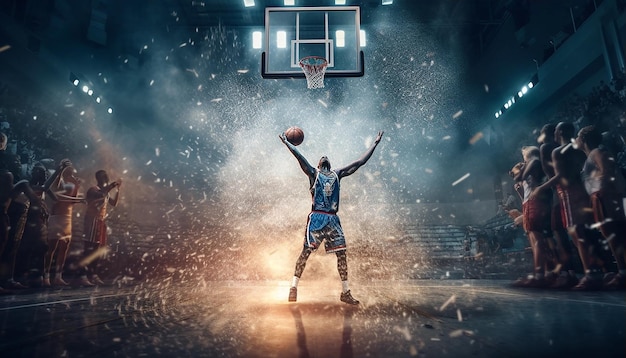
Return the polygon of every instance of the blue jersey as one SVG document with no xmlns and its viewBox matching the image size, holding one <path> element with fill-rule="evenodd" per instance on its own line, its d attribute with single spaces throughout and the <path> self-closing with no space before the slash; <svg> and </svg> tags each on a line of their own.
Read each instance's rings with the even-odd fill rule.
<svg viewBox="0 0 626 358">
<path fill-rule="evenodd" d="M 313 200 L 312 207 L 312 211 L 319 211 L 331 213 L 336 213 L 339 208 L 339 176 L 333 171 L 323 173 L 317 169 L 316 179 L 311 189 L 312 199 Z"/>
</svg>

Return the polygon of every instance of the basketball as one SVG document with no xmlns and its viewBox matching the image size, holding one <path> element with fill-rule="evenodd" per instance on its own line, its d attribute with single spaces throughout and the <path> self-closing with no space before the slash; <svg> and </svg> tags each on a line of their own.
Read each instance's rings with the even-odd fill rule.
<svg viewBox="0 0 626 358">
<path fill-rule="evenodd" d="M 300 145 L 303 142 L 304 138 L 304 133 L 302 129 L 296 126 L 292 126 L 285 131 L 285 135 L 288 141 L 292 144 L 296 146 Z"/>
</svg>

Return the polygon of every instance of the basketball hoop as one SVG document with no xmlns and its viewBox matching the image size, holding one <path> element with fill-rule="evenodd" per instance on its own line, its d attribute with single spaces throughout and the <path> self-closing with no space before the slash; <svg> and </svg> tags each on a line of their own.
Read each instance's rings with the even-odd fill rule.
<svg viewBox="0 0 626 358">
<path fill-rule="evenodd" d="M 303 71 L 307 80 L 307 85 L 309 89 L 324 88 L 324 77 L 328 63 L 324 57 L 314 56 L 309 56 L 301 59 L 299 64 Z"/>
</svg>

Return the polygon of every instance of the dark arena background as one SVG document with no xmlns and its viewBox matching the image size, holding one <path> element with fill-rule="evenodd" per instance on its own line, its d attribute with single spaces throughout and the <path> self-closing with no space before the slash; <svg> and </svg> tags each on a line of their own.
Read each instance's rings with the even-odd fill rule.
<svg viewBox="0 0 626 358">
<path fill-rule="evenodd" d="M 623 171 L 626 112 L 626 2 L 622 0 L 463 0 L 263 1 L 255 0 L 0 0 L 0 130 L 9 138 L 5 155 L 20 158 L 19 178 L 29 180 L 32 167 L 43 164 L 51 175 L 64 158 L 70 159 L 81 182 L 79 197 L 96 183 L 94 172 L 104 168 L 112 181 L 121 178 L 119 205 L 108 208 L 108 242 L 100 276 L 105 284 L 90 286 L 80 285 L 85 204 L 74 205 L 71 243 L 63 274 L 69 286 L 42 287 L 40 272 L 29 270 L 13 278 L 27 288 L 16 288 L 3 261 L 0 301 L 0 352 L 7 357 L 232 357 L 626 357 L 626 304 L 624 287 L 586 291 L 512 286 L 514 281 L 533 272 L 533 250 L 522 227 L 515 224 L 508 211 L 523 208 L 508 171 L 521 160 L 522 146 L 537 146 L 542 126 L 570 121 L 578 129 L 595 124 Z M 308 89 L 303 78 L 270 79 L 260 76 L 264 43 L 256 44 L 254 32 L 264 33 L 265 7 L 359 6 L 364 76 L 326 78 L 323 89 Z M 302 128 L 306 137 L 298 148 L 314 167 L 325 154 L 336 169 L 357 160 L 384 130 L 383 138 L 370 160 L 354 174 L 342 180 L 340 217 L 346 236 L 350 287 L 360 305 L 343 304 L 335 257 L 320 250 L 311 255 L 298 287 L 298 302 L 287 302 L 295 262 L 301 250 L 311 197 L 307 178 L 278 136 L 292 125 Z M 606 272 L 619 272 L 605 240 Z M 576 251 L 572 249 L 574 270 L 580 279 L 584 273 Z"/>
</svg>

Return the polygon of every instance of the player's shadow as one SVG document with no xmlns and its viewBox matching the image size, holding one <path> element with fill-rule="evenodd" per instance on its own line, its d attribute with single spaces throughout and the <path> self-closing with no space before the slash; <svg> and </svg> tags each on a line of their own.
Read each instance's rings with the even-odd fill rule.
<svg viewBox="0 0 626 358">
<path fill-rule="evenodd" d="M 352 342 L 352 323 L 353 317 L 358 308 L 356 307 L 347 306 L 343 311 L 343 319 L 344 317 L 343 325 L 342 340 L 339 357 L 343 358 L 351 358 L 354 356 Z M 289 307 L 295 322 L 297 335 L 297 344 L 299 352 L 298 357 L 303 358 L 308 358 L 310 355 L 307 345 L 306 334 L 302 317 L 302 313 L 303 311 L 300 305 L 293 305 Z"/>
<path fill-rule="evenodd" d="M 297 344 L 299 352 L 298 357 L 302 358 L 306 358 L 310 357 L 306 341 L 306 334 L 303 323 L 302 318 L 302 313 L 298 305 L 294 305 L 289 307 L 294 319 L 296 327 L 297 340 Z"/>
</svg>

